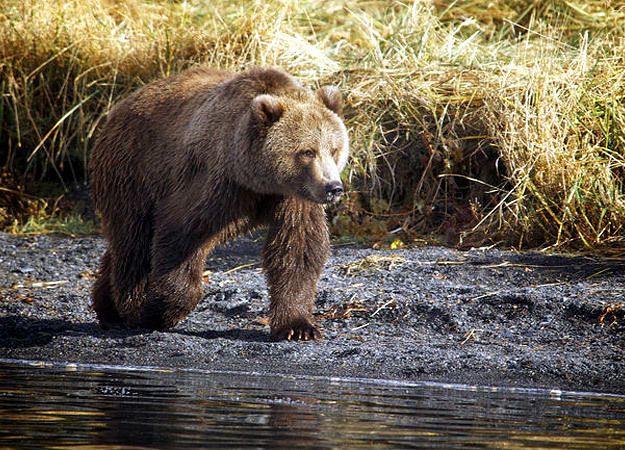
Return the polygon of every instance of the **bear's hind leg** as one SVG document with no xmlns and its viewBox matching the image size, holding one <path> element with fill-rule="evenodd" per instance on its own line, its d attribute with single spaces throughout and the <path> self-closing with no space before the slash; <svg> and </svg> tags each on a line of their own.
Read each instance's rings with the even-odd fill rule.
<svg viewBox="0 0 625 450">
<path fill-rule="evenodd" d="M 150 262 L 151 226 L 149 214 L 139 216 L 139 220 L 131 221 L 134 217 L 129 215 L 123 224 L 118 224 L 116 232 L 109 232 L 109 245 L 106 253 L 102 260 L 101 279 L 94 290 L 93 300 L 94 306 L 99 316 L 105 319 L 104 327 L 135 328 L 140 325 L 140 314 L 144 298 L 145 287 L 151 266 Z M 113 239 L 112 236 L 124 236 L 124 239 Z M 107 293 L 110 300 L 106 300 Z"/>
<path fill-rule="evenodd" d="M 97 279 L 94 284 L 92 292 L 92 306 L 102 327 L 106 329 L 117 328 L 122 325 L 122 321 L 115 307 L 113 296 L 113 292 L 111 288 L 111 256 L 108 250 L 103 256 L 100 263 L 99 274 Z"/>
</svg>

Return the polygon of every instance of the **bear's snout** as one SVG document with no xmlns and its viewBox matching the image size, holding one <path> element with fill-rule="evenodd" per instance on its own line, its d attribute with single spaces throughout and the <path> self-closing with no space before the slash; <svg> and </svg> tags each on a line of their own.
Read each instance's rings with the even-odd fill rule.
<svg viewBox="0 0 625 450">
<path fill-rule="evenodd" d="M 334 182 L 327 183 L 325 187 L 326 199 L 327 203 L 336 201 L 340 198 L 344 190 L 342 183 L 339 181 L 332 181 Z"/>
</svg>

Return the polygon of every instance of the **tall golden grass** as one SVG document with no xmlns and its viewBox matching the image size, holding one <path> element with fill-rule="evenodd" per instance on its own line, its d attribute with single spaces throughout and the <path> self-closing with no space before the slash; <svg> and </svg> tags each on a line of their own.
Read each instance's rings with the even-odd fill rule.
<svg viewBox="0 0 625 450">
<path fill-rule="evenodd" d="M 113 103 L 130 91 L 154 79 L 199 63 L 236 70 L 258 65 L 281 66 L 311 86 L 334 82 L 345 91 L 354 158 L 344 175 L 354 192 L 336 213 L 335 230 L 345 233 L 385 233 L 401 230 L 405 237 L 433 233 L 464 245 L 504 242 L 518 246 L 560 246 L 568 248 L 623 248 L 625 236 L 625 4 L 610 0 L 529 2 L 517 0 L 411 1 L 303 0 L 149 2 L 145 0 L 0 0 L 0 165 L 31 179 L 80 179 L 100 123 Z"/>
</svg>

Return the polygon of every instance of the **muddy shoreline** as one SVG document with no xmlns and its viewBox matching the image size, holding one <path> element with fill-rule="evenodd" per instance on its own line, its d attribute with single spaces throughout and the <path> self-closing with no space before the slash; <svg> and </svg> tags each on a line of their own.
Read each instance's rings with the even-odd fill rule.
<svg viewBox="0 0 625 450">
<path fill-rule="evenodd" d="M 214 253 L 207 261 L 205 297 L 196 310 L 175 328 L 166 332 L 130 331 L 102 331 L 89 307 L 89 294 L 98 260 L 107 244 L 102 237 L 71 238 L 38 236 L 20 237 L 0 233 L 0 358 L 8 359 L 230 371 L 443 382 L 495 386 L 513 386 L 625 394 L 625 261 L 480 249 L 465 251 L 434 247 L 382 251 L 351 245 L 336 245 L 322 278 L 316 305 L 316 319 L 324 332 L 321 342 L 271 342 L 265 320 L 267 313 L 267 289 L 258 263 L 263 236 L 243 238 Z"/>
</svg>

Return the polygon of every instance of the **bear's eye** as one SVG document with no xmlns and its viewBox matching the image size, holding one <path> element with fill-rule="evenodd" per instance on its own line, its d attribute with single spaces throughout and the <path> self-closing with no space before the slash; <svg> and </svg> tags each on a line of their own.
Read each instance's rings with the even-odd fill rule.
<svg viewBox="0 0 625 450">
<path fill-rule="evenodd" d="M 301 155 L 306 158 L 311 159 L 315 157 L 315 152 L 313 151 L 315 150 L 307 149 L 303 151 L 302 150 Z"/>
</svg>

